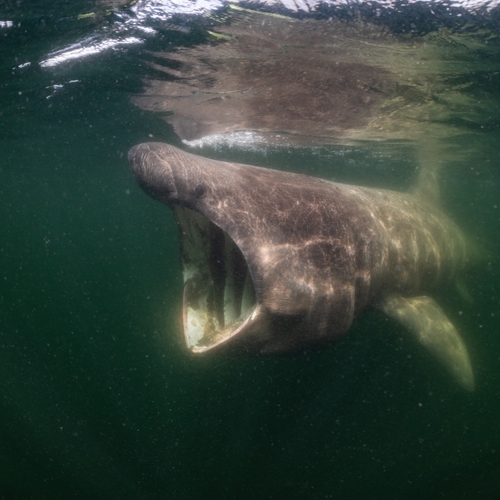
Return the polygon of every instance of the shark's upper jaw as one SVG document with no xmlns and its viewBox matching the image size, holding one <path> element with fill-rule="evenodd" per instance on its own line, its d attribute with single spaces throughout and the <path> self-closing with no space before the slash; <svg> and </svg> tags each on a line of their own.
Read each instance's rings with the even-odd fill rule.
<svg viewBox="0 0 500 500">
<path fill-rule="evenodd" d="M 201 353 L 209 350 L 250 329 L 252 325 L 259 321 L 261 314 L 261 308 L 257 301 L 251 275 L 241 251 L 228 235 L 205 217 L 194 211 L 179 205 L 174 205 L 173 210 L 179 226 L 181 235 L 181 255 L 184 283 L 183 306 L 183 319 L 184 335 L 187 346 L 193 353 Z"/>
</svg>

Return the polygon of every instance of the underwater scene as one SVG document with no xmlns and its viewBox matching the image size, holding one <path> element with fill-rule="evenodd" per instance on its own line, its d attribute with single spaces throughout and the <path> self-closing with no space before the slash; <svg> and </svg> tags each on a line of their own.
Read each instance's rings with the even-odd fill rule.
<svg viewBox="0 0 500 500">
<path fill-rule="evenodd" d="M 0 499 L 385 499 L 492 499 L 500 497 L 500 173 L 500 4 L 497 0 L 402 1 L 288 0 L 237 1 L 175 0 L 3 0 L 0 11 Z"/>
</svg>

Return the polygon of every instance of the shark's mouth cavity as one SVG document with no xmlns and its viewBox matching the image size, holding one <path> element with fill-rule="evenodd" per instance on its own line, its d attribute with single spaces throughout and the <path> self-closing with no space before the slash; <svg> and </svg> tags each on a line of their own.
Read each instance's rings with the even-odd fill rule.
<svg viewBox="0 0 500 500">
<path fill-rule="evenodd" d="M 202 353 L 226 341 L 240 332 L 258 316 L 258 308 L 254 286 L 247 264 L 240 250 L 228 234 L 199 213 L 181 206 L 174 206 L 174 213 L 180 228 L 181 240 L 181 256 L 184 280 L 183 313 L 184 336 L 188 347 L 193 353 Z"/>
</svg>

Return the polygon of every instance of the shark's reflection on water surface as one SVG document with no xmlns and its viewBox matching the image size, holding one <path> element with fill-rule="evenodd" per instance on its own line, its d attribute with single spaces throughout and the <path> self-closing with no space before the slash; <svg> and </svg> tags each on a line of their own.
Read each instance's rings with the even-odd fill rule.
<svg viewBox="0 0 500 500">
<path fill-rule="evenodd" d="M 496 55 L 496 35 L 485 30 L 434 28 L 422 33 L 397 33 L 376 18 L 370 21 L 329 19 L 295 19 L 232 7 L 223 15 L 210 17 L 209 42 L 191 47 L 181 47 L 169 52 L 152 52 L 147 57 L 151 70 L 143 92 L 132 99 L 140 108 L 169 114 L 165 118 L 183 141 L 193 141 L 209 136 L 252 130 L 264 136 L 267 143 L 312 145 L 361 140 L 371 140 L 445 138 L 486 127 L 492 119 L 491 110 L 500 108 L 490 83 L 499 65 Z"/>
</svg>

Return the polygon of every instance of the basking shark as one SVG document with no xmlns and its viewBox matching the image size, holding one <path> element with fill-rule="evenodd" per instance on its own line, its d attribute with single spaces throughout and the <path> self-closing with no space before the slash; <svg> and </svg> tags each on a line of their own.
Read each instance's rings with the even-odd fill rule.
<svg viewBox="0 0 500 500">
<path fill-rule="evenodd" d="M 356 316 L 368 307 L 376 307 L 398 321 L 438 358 L 461 385 L 472 391 L 474 378 L 466 347 L 455 327 L 429 293 L 439 287 L 456 281 L 467 260 L 466 238 L 455 223 L 439 209 L 435 191 L 416 188 L 411 194 L 337 183 L 299 174 L 203 158 L 163 143 L 144 143 L 130 149 L 129 159 L 138 184 L 148 194 L 172 209 L 179 225 L 184 282 L 183 325 L 186 345 L 194 354 L 222 348 L 267 353 L 299 350 L 315 345 L 329 343 L 345 334 Z"/>
</svg>

